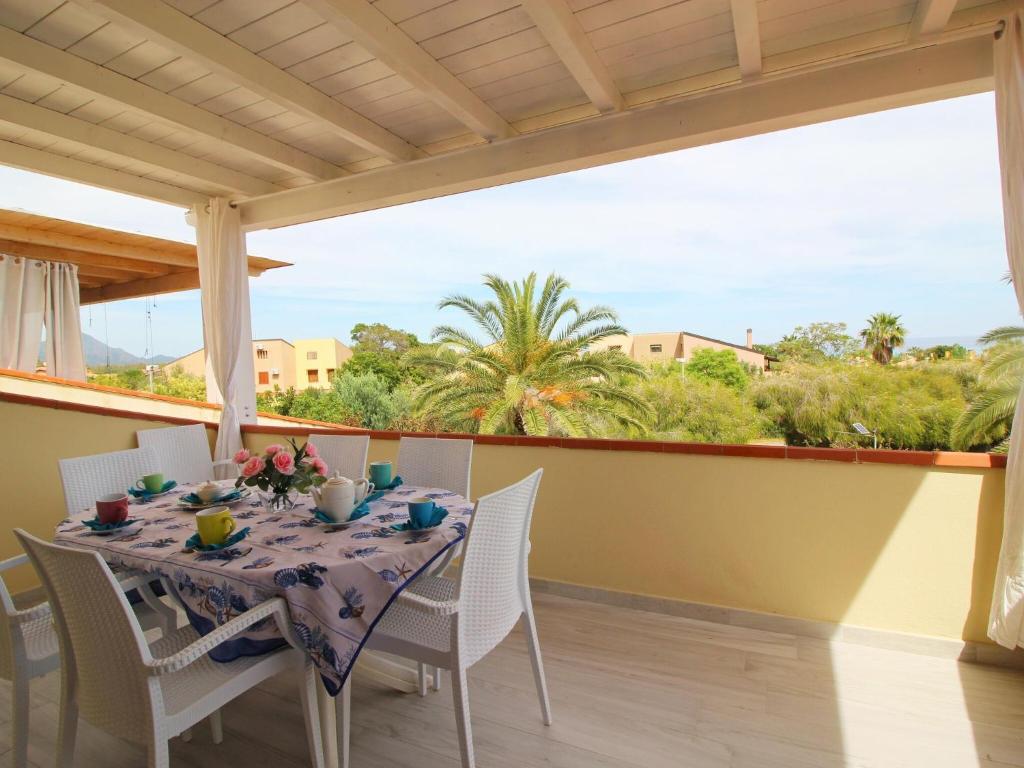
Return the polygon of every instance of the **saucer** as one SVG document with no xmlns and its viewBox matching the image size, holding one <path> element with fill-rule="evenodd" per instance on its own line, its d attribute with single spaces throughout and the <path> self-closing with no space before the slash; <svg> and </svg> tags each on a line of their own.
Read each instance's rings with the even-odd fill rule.
<svg viewBox="0 0 1024 768">
<path fill-rule="evenodd" d="M 315 519 L 331 529 L 338 530 L 344 529 L 362 521 L 369 514 L 369 510 L 368 506 L 364 504 L 354 510 L 353 515 L 348 520 L 339 522 L 330 518 L 322 511 L 314 507 L 312 511 Z"/>
<path fill-rule="evenodd" d="M 176 481 L 172 480 L 168 480 L 164 484 L 162 488 L 159 492 L 152 493 L 138 488 L 129 488 L 128 493 L 131 497 L 144 503 L 156 498 L 166 495 L 178 485 Z"/>
<path fill-rule="evenodd" d="M 113 527 L 109 527 L 94 528 L 86 531 L 85 535 L 106 536 L 110 536 L 134 533 L 140 530 L 144 525 L 144 520 L 129 518 L 121 525 Z M 86 526 L 89 523 L 94 521 L 87 521 Z"/>
<path fill-rule="evenodd" d="M 251 491 L 246 488 L 234 490 L 219 499 L 207 503 L 199 501 L 198 497 L 194 496 L 194 492 L 182 495 L 179 499 L 178 506 L 186 511 L 199 511 L 217 506 L 230 506 L 239 502 L 251 496 Z M 192 501 L 189 499 L 196 499 L 197 501 Z"/>
</svg>

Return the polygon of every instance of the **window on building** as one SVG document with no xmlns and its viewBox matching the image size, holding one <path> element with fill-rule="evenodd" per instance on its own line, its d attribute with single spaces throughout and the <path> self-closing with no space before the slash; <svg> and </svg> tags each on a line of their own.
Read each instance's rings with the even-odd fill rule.
<svg viewBox="0 0 1024 768">
<path fill-rule="evenodd" d="M 317 352 L 315 351 L 307 351 L 306 356 L 307 360 L 316 360 L 317 358 Z"/>
<path fill-rule="evenodd" d="M 258 384 L 265 385 L 269 384 L 269 373 L 266 371 L 258 371 Z"/>
<path fill-rule="evenodd" d="M 269 355 L 268 350 L 263 348 L 258 348 L 256 352 L 258 359 L 267 359 Z"/>
<path fill-rule="evenodd" d="M 308 383 L 319 383 L 318 369 L 307 369 L 307 379 Z"/>
<path fill-rule="evenodd" d="M 327 369 L 327 378 L 328 382 L 333 382 L 336 373 L 335 369 Z"/>
<path fill-rule="evenodd" d="M 622 350 L 622 346 L 620 345 L 611 345 L 609 348 L 610 351 L 620 351 Z"/>
<path fill-rule="evenodd" d="M 651 353 L 662 353 L 662 344 L 651 344 L 649 348 Z"/>
<path fill-rule="evenodd" d="M 280 376 L 279 372 L 275 370 L 274 372 L 273 370 L 272 376 L 274 379 L 278 379 Z"/>
</svg>

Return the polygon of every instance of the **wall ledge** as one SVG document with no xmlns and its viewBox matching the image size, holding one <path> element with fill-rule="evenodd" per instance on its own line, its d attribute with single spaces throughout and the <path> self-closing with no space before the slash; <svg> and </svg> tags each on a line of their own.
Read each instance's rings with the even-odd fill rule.
<svg viewBox="0 0 1024 768">
<path fill-rule="evenodd" d="M 907 451 L 872 449 L 818 448 L 777 445 L 742 445 L 602 439 L 484 435 L 464 433 L 428 433 L 368 430 L 309 420 L 304 420 L 270 414 L 258 414 L 271 418 L 295 421 L 295 426 L 247 424 L 240 426 L 243 433 L 272 435 L 299 436 L 315 434 L 366 435 L 379 440 L 397 440 L 404 436 L 472 439 L 476 444 L 531 447 L 701 455 L 733 457 L 883 464 L 945 468 L 1005 468 L 1006 455 L 986 453 Z M 69 402 L 0 391 L 0 401 L 108 416 L 156 421 L 172 424 L 204 423 L 215 428 L 217 419 L 200 420 Z M 181 400 L 183 404 L 196 405 L 195 401 Z"/>
</svg>

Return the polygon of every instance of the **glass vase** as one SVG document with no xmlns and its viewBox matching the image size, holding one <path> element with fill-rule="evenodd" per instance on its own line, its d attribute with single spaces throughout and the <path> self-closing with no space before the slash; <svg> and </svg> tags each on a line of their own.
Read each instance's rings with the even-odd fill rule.
<svg viewBox="0 0 1024 768">
<path fill-rule="evenodd" d="M 291 511 L 295 506 L 297 502 L 299 494 L 297 490 L 291 489 L 282 492 L 264 491 L 257 489 L 257 494 L 262 504 L 265 511 L 269 514 L 278 514 Z"/>
</svg>

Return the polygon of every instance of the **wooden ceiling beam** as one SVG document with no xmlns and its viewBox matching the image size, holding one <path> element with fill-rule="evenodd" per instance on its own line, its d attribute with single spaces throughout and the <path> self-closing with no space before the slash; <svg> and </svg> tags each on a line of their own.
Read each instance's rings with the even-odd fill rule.
<svg viewBox="0 0 1024 768">
<path fill-rule="evenodd" d="M 80 304 L 85 305 L 136 297 L 163 294 L 199 288 L 199 274 L 197 269 L 153 278 L 135 280 L 121 283 L 112 283 L 96 287 L 82 288 L 80 292 Z"/>
<path fill-rule="evenodd" d="M 598 110 L 603 113 L 620 111 L 625 107 L 621 93 L 571 9 L 564 0 L 522 0 L 522 5 L 537 27 Z"/>
<path fill-rule="evenodd" d="M 505 138 L 517 134 L 514 128 L 445 67 L 407 35 L 385 15 L 366 0 L 304 0 L 310 6 L 327 21 L 358 44 L 477 134 L 490 140 Z"/>
<path fill-rule="evenodd" d="M 747 79 L 760 76 L 762 72 L 762 56 L 759 23 L 757 9 L 757 0 L 731 0 L 731 7 L 740 73 L 743 79 Z"/>
<path fill-rule="evenodd" d="M 21 226 L 0 224 L 0 238 L 89 253 L 95 253 L 170 266 L 193 268 L 197 268 L 196 256 L 141 247 L 135 245 L 97 240 L 92 238 Z"/>
<path fill-rule="evenodd" d="M 336 135 L 375 154 L 398 162 L 425 156 L 419 149 L 355 111 L 208 27 L 160 0 L 93 0 L 85 4 L 88 9 L 116 24 L 137 31 L 156 43 L 306 118 L 323 124 Z"/>
<path fill-rule="evenodd" d="M 114 101 L 129 109 L 142 113 L 172 126 L 242 152 L 265 163 L 311 179 L 324 180 L 347 175 L 346 171 L 321 159 L 127 77 L 0 25 L 0 59 L 20 68 L 45 75 L 86 91 L 97 97 Z"/>
<path fill-rule="evenodd" d="M 345 179 L 316 184 L 238 203 L 244 228 L 249 230 L 295 224 L 474 190 L 810 124 L 990 90 L 993 84 L 991 35 L 985 35 L 849 61 L 808 72 L 789 72 L 643 109 L 599 117 L 404 165 L 385 167 Z"/>
<path fill-rule="evenodd" d="M 255 195 L 281 191 L 283 187 L 175 150 L 147 141 L 12 97 L 0 94 L 0 120 L 62 139 L 109 152 L 188 177 L 192 183 L 202 188 L 215 187 L 221 193 Z"/>
<path fill-rule="evenodd" d="M 0 164 L 30 171 L 182 207 L 189 208 L 197 204 L 205 204 L 209 198 L 202 193 L 75 159 L 18 144 L 3 139 L 0 143 Z M 2 44 L 0 44 L 0 58 L 2 58 Z"/>
<path fill-rule="evenodd" d="M 957 0 L 918 0 L 914 15 L 910 24 L 908 38 L 914 40 L 942 32 L 948 23 L 957 4 Z"/>
<path fill-rule="evenodd" d="M 140 276 L 157 276 L 167 274 L 172 271 L 163 265 L 101 254 L 0 238 L 0 252 L 39 260 L 59 262 L 113 269 Z"/>
</svg>

